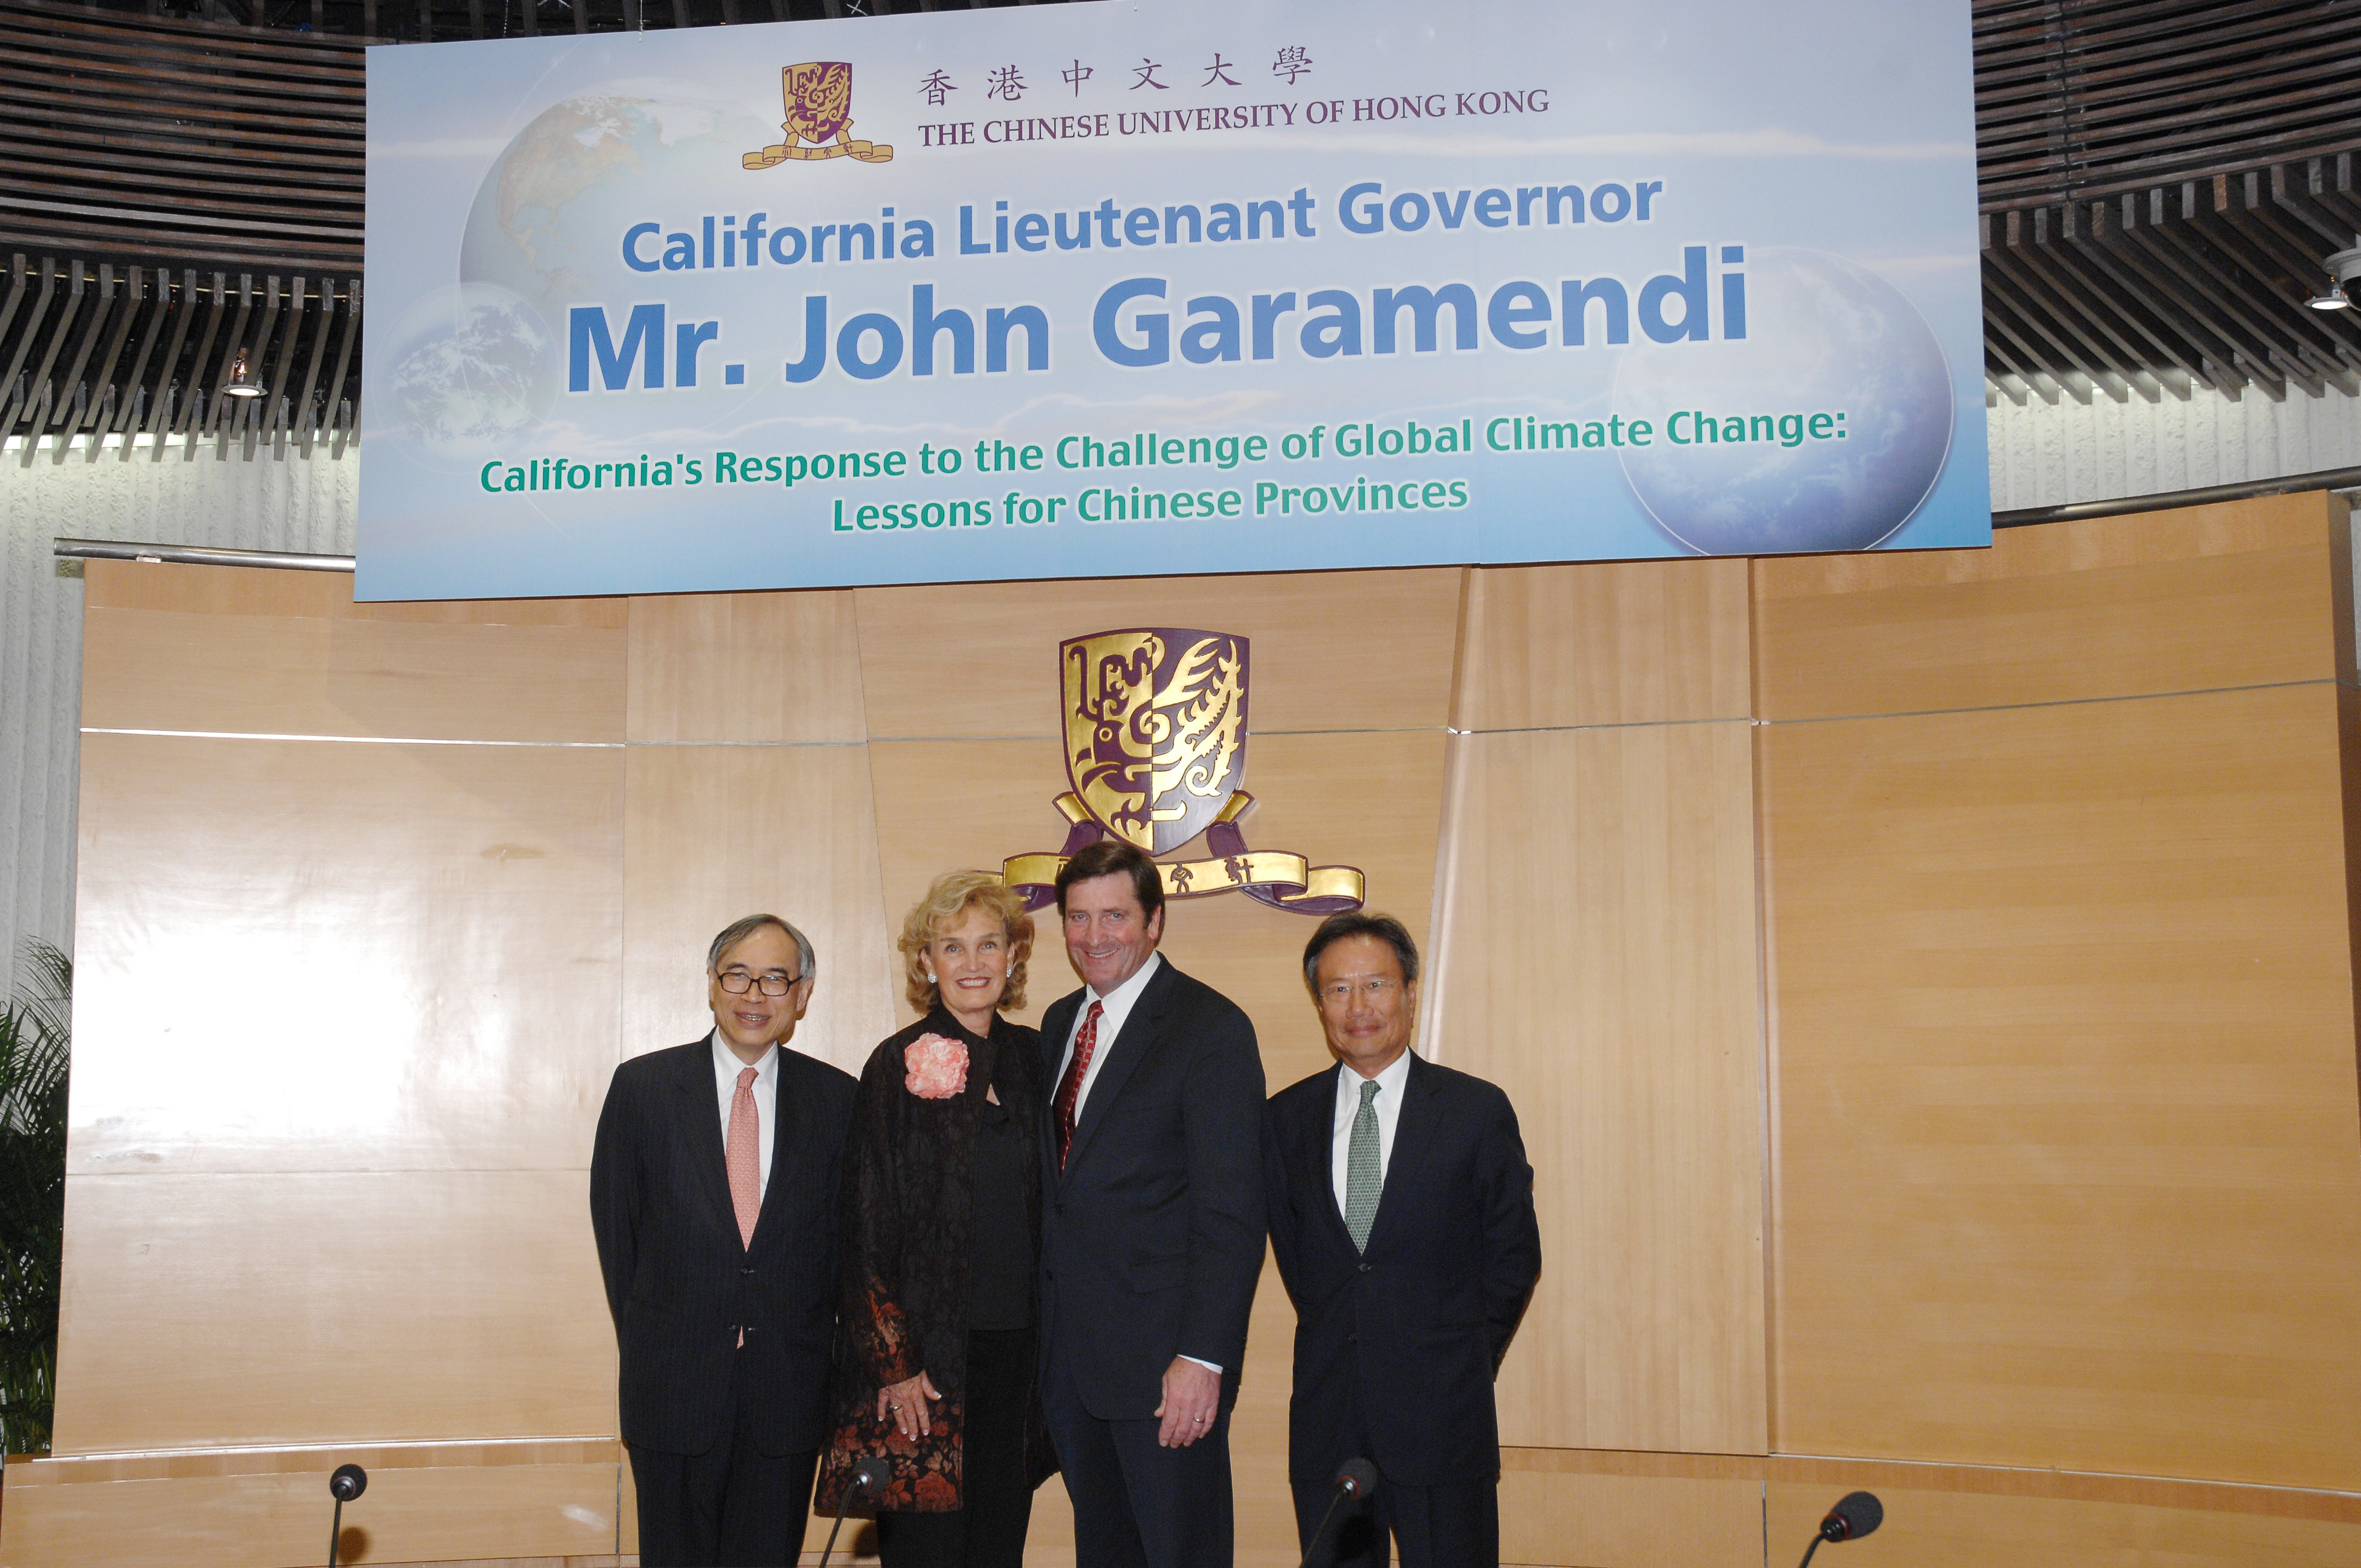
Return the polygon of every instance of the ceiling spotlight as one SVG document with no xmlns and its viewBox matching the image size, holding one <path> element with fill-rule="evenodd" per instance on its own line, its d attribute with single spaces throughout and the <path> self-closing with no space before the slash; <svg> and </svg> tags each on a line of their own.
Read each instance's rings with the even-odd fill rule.
<svg viewBox="0 0 2361 1568">
<path fill-rule="evenodd" d="M 220 390 L 224 395 L 241 398 L 261 397 L 266 389 L 250 369 L 248 348 L 241 346 L 233 359 L 228 378 Z"/>
<path fill-rule="evenodd" d="M 2361 304 L 2361 236 L 2356 236 L 2356 247 L 2335 252 L 2323 262 L 2333 286 L 2305 302 L 2313 309 L 2325 311 Z"/>
</svg>

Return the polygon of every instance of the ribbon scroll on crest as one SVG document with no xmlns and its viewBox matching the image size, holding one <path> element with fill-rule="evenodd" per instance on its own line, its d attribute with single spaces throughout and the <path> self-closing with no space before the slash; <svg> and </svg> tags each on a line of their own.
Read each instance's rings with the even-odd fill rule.
<svg viewBox="0 0 2361 1568">
<path fill-rule="evenodd" d="M 1205 836 L 1208 858 L 1158 863 L 1167 897 L 1189 899 L 1236 891 L 1274 908 L 1319 916 L 1358 909 L 1366 901 L 1366 877 L 1356 866 L 1311 866 L 1303 856 L 1290 852 L 1249 850 L 1235 820 L 1255 804 L 1251 795 L 1239 790 Z M 1109 835 L 1091 818 L 1078 797 L 1069 792 L 1054 803 L 1072 825 L 1061 850 L 1013 856 L 1004 862 L 1003 881 L 1021 894 L 1027 909 L 1038 910 L 1055 902 L 1055 878 L 1068 859 L 1088 844 Z"/>
</svg>

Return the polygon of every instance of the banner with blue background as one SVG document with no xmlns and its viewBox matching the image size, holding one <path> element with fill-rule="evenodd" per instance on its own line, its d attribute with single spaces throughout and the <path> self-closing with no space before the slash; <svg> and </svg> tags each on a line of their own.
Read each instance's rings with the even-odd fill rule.
<svg viewBox="0 0 2361 1568">
<path fill-rule="evenodd" d="M 1729 0 L 1510 0 L 1457 9 L 1392 0 L 1191 4 L 1103 2 L 703 29 L 374 48 L 368 51 L 368 273 L 357 592 L 364 598 L 511 597 L 1954 546 L 1989 543 L 1969 6 L 1835 0 L 1768 7 Z"/>
</svg>

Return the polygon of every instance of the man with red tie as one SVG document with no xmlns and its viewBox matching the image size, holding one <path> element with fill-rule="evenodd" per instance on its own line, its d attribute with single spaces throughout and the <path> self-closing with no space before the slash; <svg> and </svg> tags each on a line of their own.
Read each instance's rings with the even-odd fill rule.
<svg viewBox="0 0 2361 1568">
<path fill-rule="evenodd" d="M 1233 1519 L 1227 1431 L 1265 1242 L 1259 1126 L 1264 1080 L 1253 1025 L 1238 1006 L 1160 958 L 1164 897 L 1158 866 L 1132 844 L 1105 839 L 1079 851 L 1055 883 L 1069 958 L 1086 985 L 1046 1010 L 1041 1034 L 1052 1098 L 1044 1148 L 1042 1398 L 1075 1513 L 1076 1568 L 1225 1568 L 1232 1563 Z"/>
<path fill-rule="evenodd" d="M 716 1028 L 705 1039 L 628 1059 L 615 1071 L 597 1133 L 589 1176 L 593 1227 L 620 1351 L 620 1434 L 631 1455 L 642 1568 L 788 1564 L 797 1557 L 826 1414 L 837 1283 L 838 1185 L 856 1080 L 834 1067 L 785 1047 L 807 1007 L 817 965 L 808 939 L 776 915 L 755 915 L 725 927 L 708 948 L 708 994 Z"/>
</svg>

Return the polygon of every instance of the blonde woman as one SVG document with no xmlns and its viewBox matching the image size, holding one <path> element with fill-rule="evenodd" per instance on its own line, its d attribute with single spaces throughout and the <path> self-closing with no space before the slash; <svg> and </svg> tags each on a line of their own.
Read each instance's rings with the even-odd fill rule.
<svg viewBox="0 0 2361 1568">
<path fill-rule="evenodd" d="M 874 1504 L 884 1568 L 1020 1568 L 1035 1487 L 1057 1468 L 1035 1387 L 1043 1074 L 1038 1034 L 1000 1015 L 1022 1006 L 1034 926 L 1019 897 L 992 873 L 959 871 L 940 876 L 906 917 L 900 939 L 907 1001 L 922 1018 L 878 1045 L 862 1074 L 847 1140 L 835 1430 L 814 1504 L 833 1514 L 854 1464 L 872 1455 L 888 1458 L 891 1480 Z"/>
</svg>

